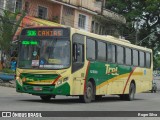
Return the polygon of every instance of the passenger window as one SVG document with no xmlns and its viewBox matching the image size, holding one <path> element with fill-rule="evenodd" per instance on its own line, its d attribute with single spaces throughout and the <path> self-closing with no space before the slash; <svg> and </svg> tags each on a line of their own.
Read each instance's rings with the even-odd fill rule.
<svg viewBox="0 0 160 120">
<path fill-rule="evenodd" d="M 125 48 L 125 61 L 127 65 L 132 65 L 131 55 L 132 53 L 130 48 Z"/>
<path fill-rule="evenodd" d="M 150 53 L 146 53 L 146 67 L 149 68 L 151 67 L 151 54 Z"/>
<path fill-rule="evenodd" d="M 120 46 L 117 46 L 117 63 L 122 64 L 124 64 L 124 48 Z"/>
<path fill-rule="evenodd" d="M 140 57 L 139 55 L 140 61 L 139 59 L 140 63 L 140 66 L 143 67 L 145 66 L 144 56 L 144 52 L 140 51 L 139 54 L 140 52 Z"/>
<path fill-rule="evenodd" d="M 95 40 L 93 40 L 89 38 L 88 40 L 87 38 L 87 59 L 91 60 L 95 60 L 96 58 L 96 53 L 95 55 L 96 51 L 95 52 L 96 48 L 95 46 L 96 46 L 95 42 L 96 44 Z"/>
<path fill-rule="evenodd" d="M 108 44 L 107 49 L 107 53 L 108 57 L 107 55 L 108 60 L 106 61 L 114 63 L 116 62 L 115 54 L 116 50 L 116 46 L 111 44 Z"/>
<path fill-rule="evenodd" d="M 137 50 L 133 50 L 133 64 L 134 66 L 138 66 L 138 51 Z"/>
<path fill-rule="evenodd" d="M 98 56 L 97 54 L 98 60 L 105 61 L 106 59 L 106 44 L 102 42 L 98 42 Z"/>
</svg>

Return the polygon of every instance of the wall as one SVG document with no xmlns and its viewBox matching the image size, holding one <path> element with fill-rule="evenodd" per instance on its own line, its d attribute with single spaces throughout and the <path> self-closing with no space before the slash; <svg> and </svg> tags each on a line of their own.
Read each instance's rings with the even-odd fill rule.
<svg viewBox="0 0 160 120">
<path fill-rule="evenodd" d="M 63 10 L 62 15 L 61 24 L 68 26 L 74 27 L 74 23 L 75 13 L 75 9 L 65 6 L 63 6 Z"/>
<path fill-rule="evenodd" d="M 99 12 L 100 14 L 101 10 L 102 2 L 99 2 L 95 0 L 62 0 L 63 2 L 74 5 L 75 6 L 82 7 L 88 9 L 92 11 Z"/>
<path fill-rule="evenodd" d="M 37 17 L 38 13 L 38 6 L 42 6 L 47 8 L 48 9 L 47 20 L 53 21 L 53 17 L 56 16 L 58 17 L 58 22 L 60 22 L 59 18 L 60 18 L 61 9 L 61 5 L 54 3 L 50 1 L 38 0 L 27 0 L 29 3 L 30 4 L 29 9 L 29 14 L 28 15 L 30 16 Z"/>
<path fill-rule="evenodd" d="M 87 22 L 85 30 L 90 32 L 91 30 L 91 29 L 92 15 L 89 14 L 81 11 L 75 10 L 75 17 L 74 22 L 75 20 L 74 25 L 74 27 L 80 29 L 78 26 L 78 24 L 79 14 L 83 14 L 87 16 L 87 18 L 86 22 Z"/>
</svg>

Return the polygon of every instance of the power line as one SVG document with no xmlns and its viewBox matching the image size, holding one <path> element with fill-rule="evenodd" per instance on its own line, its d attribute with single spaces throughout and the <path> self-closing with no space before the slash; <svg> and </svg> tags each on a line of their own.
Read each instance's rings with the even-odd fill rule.
<svg viewBox="0 0 160 120">
<path fill-rule="evenodd" d="M 154 33 L 158 31 L 154 31 L 152 32 L 147 36 L 138 42 L 139 43 L 136 43 L 141 45 L 143 41 L 144 41 Z"/>
</svg>

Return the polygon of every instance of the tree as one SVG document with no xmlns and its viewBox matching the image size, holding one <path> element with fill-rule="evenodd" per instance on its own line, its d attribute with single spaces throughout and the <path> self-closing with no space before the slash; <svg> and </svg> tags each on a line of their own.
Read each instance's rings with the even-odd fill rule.
<svg viewBox="0 0 160 120">
<path fill-rule="evenodd" d="M 159 0 L 109 0 L 107 1 L 106 2 L 106 8 L 123 15 L 126 17 L 127 23 L 121 30 L 121 34 L 127 39 L 131 41 L 132 43 L 136 44 L 141 43 L 141 45 L 152 49 L 155 57 L 157 53 L 157 50 L 160 51 L 158 48 L 160 48 L 160 43 L 159 39 L 160 37 L 160 33 L 158 32 L 160 29 L 160 4 Z M 153 59 L 156 60 L 158 59 Z M 154 62 L 157 63 L 159 62 Z"/>
<path fill-rule="evenodd" d="M 13 13 L 9 11 L 5 10 L 4 10 L 2 15 L 0 15 L 0 46 L 2 53 L 5 53 L 9 61 L 10 55 L 10 49 L 13 38 L 13 37 L 15 34 L 22 20 L 25 15 L 25 14 L 23 11 L 20 15 L 20 12 L 16 11 L 18 12 Z M 17 17 L 18 16 L 20 17 Z"/>
</svg>

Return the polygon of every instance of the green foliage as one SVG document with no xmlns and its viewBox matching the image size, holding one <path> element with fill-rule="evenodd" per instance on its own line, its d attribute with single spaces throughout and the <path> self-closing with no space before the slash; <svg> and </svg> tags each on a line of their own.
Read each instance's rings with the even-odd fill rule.
<svg viewBox="0 0 160 120">
<path fill-rule="evenodd" d="M 159 41 L 160 35 L 160 26 L 160 0 L 106 0 L 106 8 L 121 14 L 126 17 L 127 23 L 121 30 L 121 34 L 127 39 L 131 41 L 131 42 L 135 44 L 137 39 L 137 43 L 141 43 L 141 45 L 149 48 L 153 49 L 154 57 L 156 57 L 157 50 L 158 51 L 160 51 L 160 39 Z M 160 59 L 154 58 L 155 67 L 156 69 L 156 65 L 158 65 Z"/>
<path fill-rule="evenodd" d="M 13 37 L 17 30 L 21 21 L 25 15 L 25 14 L 23 11 L 22 14 L 18 14 L 20 13 L 18 12 L 12 13 L 12 12 L 5 10 L 4 10 L 2 15 L 0 17 L 0 48 L 4 51 L 6 52 L 4 53 L 8 53 L 10 49 L 12 40 L 13 40 Z M 19 15 L 19 19 L 17 19 L 17 16 Z"/>
<path fill-rule="evenodd" d="M 160 55 L 156 55 L 154 58 L 154 70 L 158 68 L 160 68 Z"/>
<path fill-rule="evenodd" d="M 14 71 L 9 68 L 4 68 L 1 72 L 7 73 L 10 74 L 15 74 L 15 71 Z"/>
</svg>

